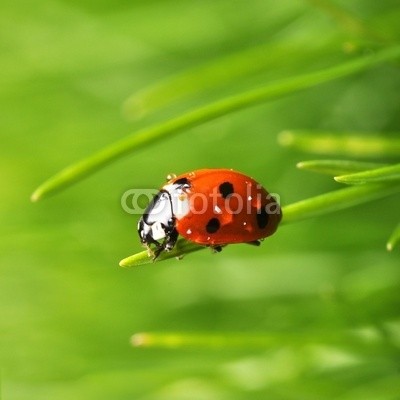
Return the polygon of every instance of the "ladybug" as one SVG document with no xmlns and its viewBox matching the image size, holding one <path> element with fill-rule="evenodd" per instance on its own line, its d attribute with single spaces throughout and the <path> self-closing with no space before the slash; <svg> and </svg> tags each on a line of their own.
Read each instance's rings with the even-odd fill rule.
<svg viewBox="0 0 400 400">
<path fill-rule="evenodd" d="M 192 242 L 220 251 L 224 245 L 238 243 L 246 243 L 259 245 L 261 240 L 271 235 L 275 232 L 282 217 L 282 211 L 276 199 L 271 195 L 255 180 L 239 172 L 229 169 L 202 169 L 176 176 L 169 176 L 167 182 L 153 198 L 138 223 L 138 231 L 141 242 L 154 255 L 154 260 L 164 251 L 169 251 L 174 248 L 179 235 Z M 150 250 L 152 246 L 156 247 L 154 251 Z"/>
</svg>

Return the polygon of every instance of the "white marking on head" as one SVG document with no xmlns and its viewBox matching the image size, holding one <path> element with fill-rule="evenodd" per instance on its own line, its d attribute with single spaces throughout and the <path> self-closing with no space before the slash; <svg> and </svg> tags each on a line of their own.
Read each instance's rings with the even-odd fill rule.
<svg viewBox="0 0 400 400">
<path fill-rule="evenodd" d="M 190 211 L 190 202 L 188 198 L 188 189 L 182 191 L 182 188 L 178 188 L 176 184 L 168 184 L 163 187 L 163 190 L 166 190 L 170 194 L 172 205 L 173 213 L 176 218 L 180 219 L 187 215 Z"/>
<path fill-rule="evenodd" d="M 166 236 L 165 231 L 161 223 L 159 222 L 155 222 L 151 227 L 151 234 L 154 240 L 159 240 L 165 237 Z"/>
</svg>

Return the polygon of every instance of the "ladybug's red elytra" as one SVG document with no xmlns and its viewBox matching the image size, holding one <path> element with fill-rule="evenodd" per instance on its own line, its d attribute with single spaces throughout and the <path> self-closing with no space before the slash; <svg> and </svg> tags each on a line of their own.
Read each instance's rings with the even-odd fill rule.
<svg viewBox="0 0 400 400">
<path fill-rule="evenodd" d="M 164 251 L 170 251 L 175 245 L 179 235 L 192 242 L 220 251 L 223 245 L 238 243 L 260 244 L 260 240 L 272 235 L 276 230 L 282 218 L 282 211 L 276 199 L 270 194 L 255 180 L 239 172 L 229 169 L 202 169 L 173 177 L 164 185 L 151 201 L 138 223 L 138 231 L 141 241 L 154 255 L 154 260 Z M 155 249 L 151 251 L 151 244 Z"/>
</svg>

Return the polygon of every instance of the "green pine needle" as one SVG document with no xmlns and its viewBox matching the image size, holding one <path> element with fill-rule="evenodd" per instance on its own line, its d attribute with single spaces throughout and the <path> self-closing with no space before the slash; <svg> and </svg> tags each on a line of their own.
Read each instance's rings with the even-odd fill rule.
<svg viewBox="0 0 400 400">
<path fill-rule="evenodd" d="M 173 258 L 181 258 L 185 255 L 196 251 L 204 249 L 206 247 L 195 244 L 184 239 L 180 238 L 177 242 L 175 246 L 171 251 L 167 252 L 165 251 L 161 253 L 157 259 L 157 262 Z M 147 251 L 143 251 L 136 254 L 130 256 L 120 261 L 119 265 L 126 268 L 129 267 L 135 267 L 143 265 L 153 263 L 153 256 Z"/>
<path fill-rule="evenodd" d="M 341 175 L 364 171 L 385 166 L 385 164 L 372 163 L 368 162 L 363 162 L 348 160 L 312 160 L 308 161 L 303 161 L 296 164 L 297 168 L 310 171 L 333 176 Z"/>
<path fill-rule="evenodd" d="M 346 188 L 323 194 L 288 205 L 283 208 L 283 216 L 282 223 L 287 224 L 337 211 L 355 206 L 400 192 L 400 184 L 369 184 L 371 185 L 353 186 Z"/>
<path fill-rule="evenodd" d="M 296 76 L 276 82 L 270 83 L 262 87 L 232 96 L 199 108 L 165 122 L 143 129 L 115 143 L 95 154 L 81 161 L 66 168 L 46 181 L 35 190 L 31 197 L 31 201 L 36 201 L 59 191 L 93 173 L 106 165 L 127 154 L 160 140 L 166 139 L 190 128 L 242 109 L 290 94 L 363 71 L 385 62 L 400 58 L 400 46 L 394 46 L 373 54 L 370 54 L 336 66 L 311 73 Z"/>
<path fill-rule="evenodd" d="M 395 165 L 385 166 L 380 168 L 372 169 L 352 174 L 337 176 L 334 179 L 338 182 L 347 184 L 352 185 L 359 185 L 366 184 L 374 182 L 379 182 L 400 181 L 400 163 Z"/>
</svg>

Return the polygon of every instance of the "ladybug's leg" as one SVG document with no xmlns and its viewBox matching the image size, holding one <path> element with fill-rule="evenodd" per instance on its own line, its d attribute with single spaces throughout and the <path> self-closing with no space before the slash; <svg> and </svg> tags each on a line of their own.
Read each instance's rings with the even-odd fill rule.
<svg viewBox="0 0 400 400">
<path fill-rule="evenodd" d="M 162 252 L 163 250 L 164 252 L 164 248 L 162 244 L 161 246 L 160 243 L 154 252 L 153 250 L 153 262 L 156 261 L 156 260 Z"/>
<path fill-rule="evenodd" d="M 148 237 L 146 240 L 145 244 L 149 257 L 153 257 L 153 261 L 155 260 L 164 249 L 163 245 L 158 242 L 151 237 Z M 157 248 L 154 250 L 152 249 L 150 245 L 152 244 Z"/>
<path fill-rule="evenodd" d="M 223 246 L 221 245 L 217 245 L 213 246 L 210 246 L 211 249 L 213 253 L 218 253 L 222 251 Z"/>
<path fill-rule="evenodd" d="M 166 251 L 168 251 L 172 250 L 175 245 L 179 235 L 176 229 L 173 229 L 166 237 L 162 245 Z"/>
<path fill-rule="evenodd" d="M 258 240 L 254 240 L 256 241 L 246 242 L 246 244 L 247 244 L 255 246 L 260 246 L 261 244 L 262 243 Z"/>
<path fill-rule="evenodd" d="M 158 242 L 156 242 L 157 249 L 154 251 L 154 255 L 153 260 L 154 262 L 164 250 L 167 251 L 171 251 L 175 245 L 179 235 L 176 229 L 172 229 L 165 238 L 162 244 Z"/>
</svg>

